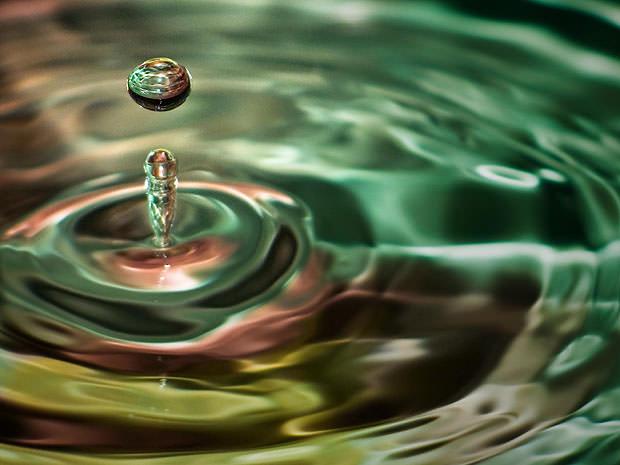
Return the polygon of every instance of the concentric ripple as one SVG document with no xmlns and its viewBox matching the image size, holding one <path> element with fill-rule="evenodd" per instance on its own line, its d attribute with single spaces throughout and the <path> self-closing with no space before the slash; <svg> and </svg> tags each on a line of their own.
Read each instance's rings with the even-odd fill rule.
<svg viewBox="0 0 620 465">
<path fill-rule="evenodd" d="M 91 0 L 8 0 L 0 4 L 0 96 L 0 464 L 15 465 L 246 465 L 451 465 L 476 463 L 558 465 L 616 463 L 619 411 L 617 375 L 620 211 L 618 155 L 620 151 L 620 49 L 617 42 L 619 9 L 609 2 L 532 0 L 515 2 L 399 1 Z M 182 107 L 167 113 L 142 112 L 125 94 L 126 72 L 147 56 L 172 56 L 193 71 L 192 95 Z M 158 250 L 152 244 L 140 167 L 147 152 L 160 145 L 174 150 L 181 167 L 173 247 Z"/>
</svg>

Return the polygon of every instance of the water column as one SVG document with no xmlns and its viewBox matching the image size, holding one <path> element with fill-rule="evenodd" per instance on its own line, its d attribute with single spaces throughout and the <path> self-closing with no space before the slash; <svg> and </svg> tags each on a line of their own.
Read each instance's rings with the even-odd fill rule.
<svg viewBox="0 0 620 465">
<path fill-rule="evenodd" d="M 127 82 L 127 91 L 134 101 L 144 108 L 153 111 L 167 111 L 178 107 L 185 101 L 191 90 L 191 76 L 185 67 L 168 58 L 154 58 L 146 61 L 136 67 L 129 76 Z M 154 234 L 154 242 L 157 247 L 163 248 L 171 246 L 171 231 L 175 214 L 177 181 L 177 163 L 175 158 L 169 150 L 159 148 L 150 152 L 145 160 L 144 167 L 146 178 L 145 184 L 147 193 L 149 217 Z"/>
</svg>

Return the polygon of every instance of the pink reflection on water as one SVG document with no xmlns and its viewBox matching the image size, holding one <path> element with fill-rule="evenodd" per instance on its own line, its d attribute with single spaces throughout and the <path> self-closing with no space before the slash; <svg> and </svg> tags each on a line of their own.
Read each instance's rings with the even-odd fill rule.
<svg viewBox="0 0 620 465">
<path fill-rule="evenodd" d="M 212 269 L 226 262 L 238 247 L 220 238 L 203 238 L 161 250 L 153 248 L 133 248 L 121 251 L 97 253 L 96 259 L 109 278 L 125 286 L 146 289 L 152 289 L 156 288 L 182 290 L 192 288 L 200 284 L 201 280 L 192 276 L 192 272 L 204 272 Z"/>
<path fill-rule="evenodd" d="M 318 256 L 314 256 L 303 270 L 294 279 L 295 284 L 287 288 L 283 295 L 253 311 L 245 317 L 223 327 L 199 340 L 183 341 L 165 344 L 144 344 L 126 341 L 100 340 L 95 343 L 117 350 L 139 351 L 161 353 L 169 355 L 184 355 L 199 354 L 203 356 L 218 358 L 233 358 L 246 357 L 270 349 L 281 346 L 297 338 L 303 329 L 300 325 L 306 318 L 320 310 L 331 293 L 331 286 L 325 283 L 321 278 L 323 267 Z"/>
</svg>

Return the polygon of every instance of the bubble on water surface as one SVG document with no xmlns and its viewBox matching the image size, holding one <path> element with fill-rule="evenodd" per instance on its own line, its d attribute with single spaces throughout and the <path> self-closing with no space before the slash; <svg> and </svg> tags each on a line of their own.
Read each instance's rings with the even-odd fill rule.
<svg viewBox="0 0 620 465">
<path fill-rule="evenodd" d="M 174 109 L 184 103 L 191 90 L 191 76 L 187 69 L 170 58 L 153 58 L 144 62 L 135 68 L 128 77 L 127 86 L 130 95 L 141 107 L 155 111 L 166 111 Z"/>
</svg>

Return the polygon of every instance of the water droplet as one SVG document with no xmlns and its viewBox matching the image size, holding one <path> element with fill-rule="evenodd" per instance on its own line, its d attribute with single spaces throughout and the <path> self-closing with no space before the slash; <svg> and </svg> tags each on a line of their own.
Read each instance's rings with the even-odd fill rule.
<svg viewBox="0 0 620 465">
<path fill-rule="evenodd" d="M 191 89 L 191 75 L 185 67 L 168 58 L 152 58 L 137 66 L 130 74 L 127 81 L 127 87 L 129 94 L 140 106 L 153 111 L 168 111 L 180 106 L 187 98 Z"/>
</svg>

